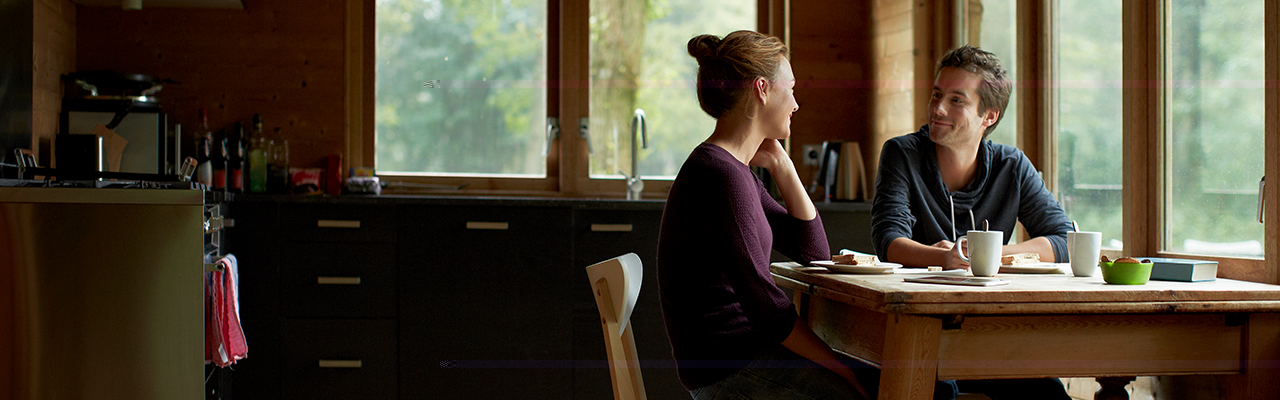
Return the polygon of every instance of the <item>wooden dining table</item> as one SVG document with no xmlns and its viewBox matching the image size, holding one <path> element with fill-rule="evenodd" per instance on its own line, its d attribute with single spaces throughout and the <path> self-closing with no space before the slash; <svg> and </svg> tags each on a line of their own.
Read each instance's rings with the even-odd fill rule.
<svg viewBox="0 0 1280 400">
<path fill-rule="evenodd" d="M 1150 281 L 1143 285 L 1114 285 L 1105 283 L 1100 276 L 1077 277 L 1066 274 L 997 274 L 1010 281 L 1008 285 L 983 287 L 905 282 L 903 278 L 920 274 L 846 274 L 790 262 L 781 262 L 770 265 L 776 284 L 792 291 L 798 311 L 816 333 L 838 352 L 881 368 L 879 399 L 930 399 L 937 380 L 1057 377 L 1096 377 L 1106 391 L 1123 391 L 1124 384 L 1136 376 L 1223 375 L 1226 399 L 1280 399 L 1280 286 L 1221 278 L 1207 282 Z"/>
</svg>

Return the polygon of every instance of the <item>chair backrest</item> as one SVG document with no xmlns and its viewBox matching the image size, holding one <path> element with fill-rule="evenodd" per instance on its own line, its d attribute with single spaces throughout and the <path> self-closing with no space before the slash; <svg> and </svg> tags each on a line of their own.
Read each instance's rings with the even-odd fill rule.
<svg viewBox="0 0 1280 400">
<path fill-rule="evenodd" d="M 641 260 L 634 252 L 586 267 L 600 316 L 609 362 L 609 368 L 612 381 L 615 400 L 645 400 L 646 397 L 630 319 L 640 292 L 643 273 Z"/>
</svg>

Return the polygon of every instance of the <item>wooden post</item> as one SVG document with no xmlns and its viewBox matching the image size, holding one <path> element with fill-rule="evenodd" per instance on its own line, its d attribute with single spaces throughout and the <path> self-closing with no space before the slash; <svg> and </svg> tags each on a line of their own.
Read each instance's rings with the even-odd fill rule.
<svg viewBox="0 0 1280 400">
<path fill-rule="evenodd" d="M 879 399 L 911 399 L 926 400 L 933 398 L 933 390 L 937 375 L 939 343 L 942 327 L 941 319 L 905 314 L 890 314 L 886 320 L 886 326 Z"/>
</svg>

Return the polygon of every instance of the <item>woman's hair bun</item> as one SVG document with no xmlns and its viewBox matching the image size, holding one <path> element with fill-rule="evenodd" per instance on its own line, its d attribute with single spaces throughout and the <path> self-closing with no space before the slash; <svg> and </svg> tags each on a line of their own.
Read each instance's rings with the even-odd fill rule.
<svg viewBox="0 0 1280 400">
<path fill-rule="evenodd" d="M 722 41 L 720 37 L 709 34 L 702 34 L 690 39 L 687 46 L 689 55 L 700 61 L 708 57 L 714 56 L 717 53 Z"/>
</svg>

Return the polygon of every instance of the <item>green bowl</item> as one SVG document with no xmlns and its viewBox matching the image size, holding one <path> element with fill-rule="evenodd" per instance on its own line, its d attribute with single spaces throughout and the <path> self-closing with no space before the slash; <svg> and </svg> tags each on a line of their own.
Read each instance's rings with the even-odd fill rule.
<svg viewBox="0 0 1280 400">
<path fill-rule="evenodd" d="M 1126 263 L 1100 262 L 1104 282 L 1111 284 L 1130 285 L 1141 285 L 1147 283 L 1151 275 L 1152 267 L 1153 263 Z"/>
</svg>

